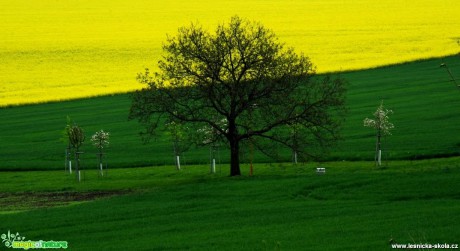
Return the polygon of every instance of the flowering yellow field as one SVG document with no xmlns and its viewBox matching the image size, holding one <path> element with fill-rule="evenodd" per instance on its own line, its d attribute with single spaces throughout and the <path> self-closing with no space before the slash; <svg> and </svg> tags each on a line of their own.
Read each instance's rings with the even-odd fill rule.
<svg viewBox="0 0 460 251">
<path fill-rule="evenodd" d="M 275 31 L 280 40 L 311 57 L 319 72 L 324 72 L 365 68 L 411 60 L 457 53 L 460 49 L 456 42 L 460 36 L 460 2 L 456 0 L 374 0 L 239 0 L 235 1 L 187 0 L 166 1 L 146 0 L 33 0 L 0 0 L 0 106 L 12 104 L 58 100 L 134 90 L 141 87 L 135 80 L 136 74 L 146 67 L 153 68 L 161 52 L 161 45 L 167 34 L 175 34 L 178 27 L 199 21 L 206 28 L 212 28 L 235 15 L 258 21 Z"/>
</svg>

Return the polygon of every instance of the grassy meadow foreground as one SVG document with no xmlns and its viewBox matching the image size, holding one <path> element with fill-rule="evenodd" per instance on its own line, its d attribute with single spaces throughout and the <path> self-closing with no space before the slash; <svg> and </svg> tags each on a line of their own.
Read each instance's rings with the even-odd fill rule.
<svg viewBox="0 0 460 251">
<path fill-rule="evenodd" d="M 161 46 L 167 34 L 174 35 L 179 27 L 188 25 L 192 22 L 198 22 L 207 28 L 214 27 L 235 15 L 259 22 L 276 33 L 281 41 L 310 57 L 319 72 L 327 72 L 366 68 L 458 53 L 458 34 L 460 6 L 457 0 L 434 1 L 430 0 L 336 1 L 332 0 L 296 1 L 266 1 L 262 0 L 236 1 L 216 1 L 202 0 L 194 1 L 102 0 L 98 1 L 78 0 L 64 1 L 44 0 L 38 1 L 16 0 L 12 1 L 0 1 L 0 91 L 0 106 L 56 100 L 65 100 L 73 98 L 132 91 L 141 87 L 135 80 L 136 74 L 146 67 L 153 68 L 161 55 Z"/>
<path fill-rule="evenodd" d="M 189 166 L 179 172 L 171 166 L 111 170 L 105 178 L 98 178 L 96 171 L 86 171 L 85 180 L 80 183 L 75 182 L 74 177 L 59 171 L 17 172 L 1 172 L 0 179 L 2 190 L 0 197 L 0 225 L 2 233 L 9 230 L 17 232 L 31 240 L 67 240 L 70 250 L 390 250 L 391 239 L 396 243 L 458 243 L 459 229 L 456 223 L 460 221 L 460 193 L 460 158 L 443 159 L 418 161 L 395 161 L 385 169 L 374 169 L 371 162 L 337 162 L 317 164 L 311 163 L 294 166 L 290 164 L 255 164 L 255 176 L 230 178 L 226 175 L 208 174 L 207 166 Z M 84 200 L 68 202 L 75 192 L 80 194 L 103 193 L 110 195 L 93 201 Z M 326 175 L 316 175 L 314 169 L 319 166 L 327 167 Z"/>
</svg>

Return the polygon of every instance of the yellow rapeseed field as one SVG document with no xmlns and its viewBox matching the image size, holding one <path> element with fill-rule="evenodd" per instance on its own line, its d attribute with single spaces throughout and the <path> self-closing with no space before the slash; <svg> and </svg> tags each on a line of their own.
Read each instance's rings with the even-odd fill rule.
<svg viewBox="0 0 460 251">
<path fill-rule="evenodd" d="M 457 41 L 460 36 L 460 2 L 456 0 L 300 0 L 239 0 L 235 1 L 203 0 L 188 1 L 126 0 L 0 0 L 0 106 L 58 100 L 129 91 L 142 87 L 135 80 L 137 73 L 142 72 L 145 67 L 153 68 L 161 55 L 161 46 L 167 34 L 175 35 L 178 27 L 197 22 L 210 29 L 236 15 L 259 22 L 274 31 L 282 42 L 309 56 L 317 67 L 317 72 L 325 72 L 366 68 L 423 58 L 453 54 L 460 51 Z"/>
</svg>

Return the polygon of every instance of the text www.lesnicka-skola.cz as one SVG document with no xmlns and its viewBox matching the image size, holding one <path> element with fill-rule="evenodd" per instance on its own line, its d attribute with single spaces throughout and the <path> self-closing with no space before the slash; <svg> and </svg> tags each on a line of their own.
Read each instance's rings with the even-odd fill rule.
<svg viewBox="0 0 460 251">
<path fill-rule="evenodd" d="M 399 244 L 395 243 L 390 246 L 394 249 L 459 249 L 459 244 L 451 244 L 443 243 L 431 244 L 427 243 L 423 244 Z"/>
</svg>

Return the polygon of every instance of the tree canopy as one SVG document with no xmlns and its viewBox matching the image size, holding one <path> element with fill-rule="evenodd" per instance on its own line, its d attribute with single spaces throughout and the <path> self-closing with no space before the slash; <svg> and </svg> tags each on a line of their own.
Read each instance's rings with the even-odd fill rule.
<svg viewBox="0 0 460 251">
<path fill-rule="evenodd" d="M 325 76 L 317 77 L 313 65 L 307 56 L 296 54 L 293 48 L 287 48 L 280 42 L 272 31 L 259 24 L 235 16 L 226 24 L 218 25 L 214 34 L 195 24 L 180 28 L 177 35 L 169 37 L 163 47 L 164 56 L 158 63 L 159 71 L 152 74 L 149 69 L 138 75 L 138 81 L 147 85 L 145 88 L 134 93 L 130 117 L 139 119 L 147 128 L 146 133 L 151 135 L 161 128 L 161 124 L 168 118 L 192 125 L 191 128 L 211 127 L 227 141 L 231 153 L 230 166 L 230 176 L 240 175 L 239 155 L 241 143 L 248 140 L 281 144 L 285 146 L 298 148 L 303 139 L 304 146 L 314 143 L 318 146 L 324 146 L 336 140 L 344 112 L 345 81 L 339 78 L 334 79 Z M 295 126 L 297 137 L 293 140 L 288 126 Z"/>
</svg>

